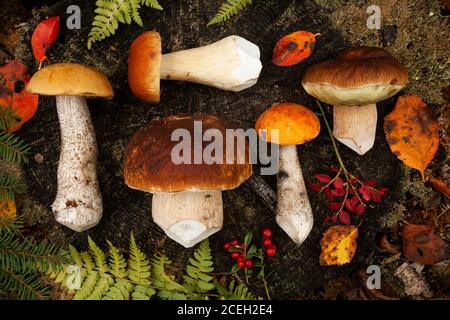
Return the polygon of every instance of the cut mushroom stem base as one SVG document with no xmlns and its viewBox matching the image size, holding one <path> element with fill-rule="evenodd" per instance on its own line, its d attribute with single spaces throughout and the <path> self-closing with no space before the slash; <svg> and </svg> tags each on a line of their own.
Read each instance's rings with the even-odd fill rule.
<svg viewBox="0 0 450 320">
<path fill-rule="evenodd" d="M 362 155 L 372 148 L 374 144 L 376 132 L 377 118 L 377 113 L 376 104 L 370 104 L 362 106 L 344 106 L 338 105 L 334 106 L 333 117 L 333 134 L 335 138 L 345 145 L 359 154 Z"/>
<path fill-rule="evenodd" d="M 187 192 L 169 193 L 157 193 L 153 194 L 152 203 L 152 214 L 154 222 L 160 226 L 165 232 L 167 236 L 187 248 L 191 247 L 215 233 L 221 229 L 223 225 L 223 216 L 222 191 L 185 191 Z"/>
<path fill-rule="evenodd" d="M 96 167 L 97 163 L 97 146 L 95 134 L 88 107 L 85 98 L 76 96 L 56 96 L 56 102 L 61 134 L 61 148 L 57 176 L 58 183 L 56 199 L 52 205 L 52 209 L 57 221 L 71 229 L 80 232 L 86 230 L 98 224 L 102 216 L 102 199 L 97 179 Z"/>
<path fill-rule="evenodd" d="M 277 180 L 277 191 L 278 195 L 276 220 L 278 224 L 288 235 L 295 243 L 300 244 L 308 237 L 313 225 L 313 216 L 312 211 L 308 197 L 305 184 L 297 154 L 297 149 L 295 145 L 286 145 L 280 147 L 280 158 L 278 175 Z"/>
</svg>

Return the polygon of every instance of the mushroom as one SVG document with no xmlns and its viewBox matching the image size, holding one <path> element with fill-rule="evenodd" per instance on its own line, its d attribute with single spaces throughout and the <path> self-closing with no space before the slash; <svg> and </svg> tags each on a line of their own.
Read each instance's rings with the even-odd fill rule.
<svg viewBox="0 0 450 320">
<path fill-rule="evenodd" d="M 52 209 L 57 221 L 75 231 L 81 232 L 98 224 L 103 213 L 102 199 L 98 184 L 96 171 L 97 161 L 97 145 L 94 129 L 85 97 L 96 98 L 100 97 L 111 99 L 114 94 L 110 82 L 103 74 L 92 68 L 77 64 L 63 63 L 50 65 L 41 69 L 33 75 L 27 87 L 28 91 L 39 95 L 56 96 L 56 106 L 60 124 L 61 140 L 61 148 L 57 174 L 58 182 L 56 198 L 52 205 Z"/>
<path fill-rule="evenodd" d="M 221 229 L 223 224 L 222 190 L 235 189 L 252 175 L 252 167 L 247 156 L 242 162 L 238 160 L 239 151 L 243 146 L 238 145 L 234 157 L 229 161 L 219 161 L 220 163 L 205 163 L 203 158 L 205 143 L 196 139 L 203 137 L 203 133 L 211 129 L 218 131 L 224 138 L 228 124 L 216 117 L 209 115 L 177 115 L 154 121 L 140 130 L 131 138 L 126 149 L 124 165 L 124 175 L 125 183 L 131 188 L 153 193 L 152 204 L 152 216 L 155 223 L 163 229 L 167 236 L 186 247 L 191 247 Z M 179 162 L 177 150 L 180 143 L 185 143 L 184 139 L 190 143 L 182 153 L 186 161 Z M 183 142 L 176 142 L 175 131 L 184 132 Z M 230 141 L 223 140 L 225 147 L 229 148 Z M 248 143 L 244 145 L 246 154 L 248 154 Z M 196 125 L 201 124 L 201 131 Z M 192 148 L 191 140 L 195 141 Z M 222 157 L 227 153 L 223 150 Z M 200 155 L 202 161 L 196 158 Z"/>
<path fill-rule="evenodd" d="M 161 38 L 158 32 L 150 31 L 142 34 L 135 39 L 130 47 L 128 66 L 128 79 L 131 90 L 135 96 L 149 103 L 158 103 L 160 99 L 160 79 L 169 80 L 177 80 L 194 82 L 229 91 L 239 91 L 251 87 L 257 82 L 262 66 L 260 60 L 260 52 L 258 46 L 241 37 L 233 35 L 206 46 L 171 53 L 162 55 Z"/>
<path fill-rule="evenodd" d="M 335 60 L 327 61 L 313 65 L 304 74 L 302 84 L 307 93 L 321 101 L 334 106 L 333 123 L 333 135 L 341 142 L 362 156 L 373 147 L 376 132 L 377 116 L 376 103 L 388 99 L 400 91 L 406 84 L 408 80 L 408 74 L 406 68 L 401 64 L 385 50 L 373 47 L 357 47 L 340 51 Z"/>
<path fill-rule="evenodd" d="M 309 234 L 313 225 L 313 215 L 299 161 L 297 151 L 296 145 L 302 144 L 311 140 L 318 136 L 320 129 L 320 123 L 318 117 L 309 109 L 301 105 L 293 103 L 282 103 L 275 104 L 261 114 L 256 123 L 256 129 L 260 136 L 261 136 L 269 142 L 275 143 L 280 145 L 279 156 L 279 166 L 277 178 L 277 195 L 276 220 L 278 224 L 289 236 L 295 243 L 302 244 Z"/>
</svg>

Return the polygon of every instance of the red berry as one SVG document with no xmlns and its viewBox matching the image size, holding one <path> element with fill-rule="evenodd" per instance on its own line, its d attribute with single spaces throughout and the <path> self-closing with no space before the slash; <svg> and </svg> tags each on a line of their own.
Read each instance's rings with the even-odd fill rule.
<svg viewBox="0 0 450 320">
<path fill-rule="evenodd" d="M 239 259 L 239 255 L 241 255 L 237 252 L 232 252 L 231 257 L 233 257 L 231 258 L 235 260 Z"/>
<path fill-rule="evenodd" d="M 240 261 L 239 260 L 237 264 L 239 269 L 242 269 L 245 265 L 245 261 L 243 260 Z"/>
<path fill-rule="evenodd" d="M 244 262 L 245 264 L 245 258 L 243 257 L 239 257 L 237 260 L 238 264 L 240 262 Z"/>
<path fill-rule="evenodd" d="M 270 238 L 272 235 L 272 230 L 269 228 L 267 227 L 262 230 L 262 234 L 264 238 Z"/>
<path fill-rule="evenodd" d="M 235 239 L 230 242 L 232 246 L 238 246 L 239 245 L 239 241 L 236 239 Z"/>
<path fill-rule="evenodd" d="M 251 260 L 246 260 L 245 263 L 245 268 L 250 269 L 254 268 L 253 267 L 253 261 Z"/>
<path fill-rule="evenodd" d="M 272 240 L 267 238 L 265 240 L 264 238 L 263 245 L 264 247 L 268 247 L 272 245 Z"/>
<path fill-rule="evenodd" d="M 229 243 L 224 243 L 223 245 L 223 249 L 227 251 L 229 251 L 231 247 L 231 244 Z"/>
<path fill-rule="evenodd" d="M 274 245 L 269 246 L 271 247 L 266 248 L 265 252 L 267 256 L 271 257 L 275 256 L 276 252 L 276 246 Z"/>
</svg>

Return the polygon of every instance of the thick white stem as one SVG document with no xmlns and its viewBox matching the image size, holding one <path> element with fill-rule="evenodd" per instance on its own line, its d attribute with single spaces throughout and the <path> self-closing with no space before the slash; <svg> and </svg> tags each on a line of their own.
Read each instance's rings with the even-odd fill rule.
<svg viewBox="0 0 450 320">
<path fill-rule="evenodd" d="M 278 224 L 289 236 L 295 243 L 300 244 L 307 238 L 313 226 L 313 215 L 308 196 L 297 153 L 296 145 L 280 146 L 280 156 L 279 169 L 277 181 L 277 191 L 278 195 L 277 204 L 277 213 L 276 220 Z"/>
<path fill-rule="evenodd" d="M 376 135 L 377 113 L 376 104 L 368 104 L 370 105 L 358 106 L 334 106 L 333 117 L 333 135 L 342 143 L 361 155 L 365 154 L 369 150 L 373 147 Z"/>
<path fill-rule="evenodd" d="M 68 96 L 57 96 L 56 101 L 61 133 L 61 148 L 58 169 L 58 188 L 56 198 L 52 206 L 53 211 L 57 221 L 73 230 L 80 232 L 88 229 L 98 224 L 101 218 L 103 209 L 102 204 L 102 199 L 98 184 L 96 171 L 97 161 L 97 146 L 95 134 L 88 107 L 84 97 Z"/>
<path fill-rule="evenodd" d="M 162 55 L 160 75 L 161 79 L 170 80 L 177 80 L 194 82 L 230 91 L 240 91 L 252 86 L 257 82 L 262 66 L 260 59 L 260 52 L 258 46 L 238 36 L 229 36 L 215 43 L 201 47 L 166 54 Z"/>
<path fill-rule="evenodd" d="M 221 229 L 223 225 L 223 212 L 222 195 L 221 191 L 187 191 L 189 192 L 167 193 L 157 193 L 153 194 L 152 203 L 152 214 L 154 222 L 160 226 L 170 238 L 187 248 L 191 247 L 195 245 Z"/>
</svg>

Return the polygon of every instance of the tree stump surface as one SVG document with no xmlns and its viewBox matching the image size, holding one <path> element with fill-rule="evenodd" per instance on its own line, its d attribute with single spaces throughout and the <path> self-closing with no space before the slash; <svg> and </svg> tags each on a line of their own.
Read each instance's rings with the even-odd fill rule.
<svg viewBox="0 0 450 320">
<path fill-rule="evenodd" d="M 207 27 L 207 22 L 219 8 L 223 0 L 175 1 L 161 0 L 165 11 L 158 11 L 145 7 L 140 10 L 144 26 L 121 24 L 117 33 L 87 50 L 86 42 L 95 10 L 94 1 L 86 0 L 70 1 L 66 0 L 36 13 L 24 28 L 22 58 L 35 72 L 37 64 L 31 53 L 30 41 L 32 30 L 46 16 L 59 15 L 61 19 L 61 31 L 57 42 L 48 53 L 49 63 L 72 62 L 93 66 L 105 74 L 112 83 L 115 93 L 114 100 L 88 100 L 99 146 L 98 176 L 104 203 L 104 211 L 101 223 L 89 231 L 77 233 L 59 225 L 51 218 L 45 227 L 51 240 L 73 244 L 80 248 L 86 248 L 88 235 L 106 249 L 106 238 L 124 249 L 128 247 L 130 233 L 133 232 L 139 244 L 146 253 L 160 252 L 169 255 L 174 269 L 183 269 L 193 249 L 185 249 L 165 236 L 161 229 L 151 219 L 151 194 L 128 188 L 124 183 L 122 168 L 127 142 L 135 132 L 153 119 L 179 113 L 205 113 L 217 115 L 244 129 L 253 128 L 258 116 L 273 103 L 286 101 L 301 103 L 317 111 L 314 100 L 306 94 L 300 84 L 305 69 L 312 64 L 331 58 L 335 51 L 349 46 L 337 30 L 332 29 L 324 11 L 312 1 L 288 0 L 256 1 L 238 16 L 223 24 Z M 319 265 L 320 239 L 327 227 L 322 221 L 329 212 L 324 196 L 308 192 L 316 221 L 309 237 L 300 248 L 294 244 L 276 224 L 274 214 L 256 193 L 251 183 L 246 183 L 234 190 L 223 192 L 224 212 L 224 228 L 210 238 L 217 272 L 226 272 L 232 267 L 228 256 L 222 249 L 223 243 L 234 238 L 243 238 L 247 231 L 253 231 L 256 242 L 261 245 L 260 231 L 265 225 L 274 228 L 274 241 L 278 247 L 278 265 L 272 265 L 274 272 L 268 280 L 274 298 L 291 298 L 310 292 L 331 279 L 352 273 L 375 249 L 374 238 L 380 227 L 380 217 L 387 213 L 392 203 L 398 200 L 402 170 L 400 163 L 390 151 L 383 132 L 382 119 L 393 108 L 394 98 L 378 104 L 379 117 L 375 147 L 364 156 L 360 156 L 339 143 L 342 156 L 350 170 L 364 179 L 375 179 L 391 190 L 382 203 L 368 208 L 359 233 L 357 253 L 350 264 L 340 267 L 323 267 Z M 175 81 L 162 81 L 161 103 L 153 105 L 143 103 L 132 95 L 127 83 L 127 55 L 131 43 L 141 32 L 155 29 L 161 33 L 163 53 L 207 45 L 234 33 L 245 38 L 260 46 L 263 69 L 257 85 L 237 93 L 223 91 L 205 86 Z M 24 126 L 20 133 L 30 144 L 34 153 L 43 154 L 44 163 L 32 161 L 24 167 L 29 194 L 51 214 L 51 206 L 56 194 L 56 176 L 60 145 L 59 127 L 54 97 L 41 97 L 39 109 L 35 117 Z M 297 30 L 305 30 L 323 34 L 318 38 L 315 51 L 310 58 L 295 66 L 287 68 L 276 67 L 271 62 L 272 48 L 280 37 Z M 322 131 L 317 139 L 298 147 L 299 157 L 307 185 L 313 181 L 315 173 L 324 172 L 328 166 L 337 164 L 326 128 L 322 120 Z M 65 23 L 67 18 L 66 9 L 70 4 L 79 4 L 82 14 L 82 30 L 67 30 Z M 272 189 L 276 191 L 276 176 L 263 176 Z M 329 122 L 331 118 L 330 108 L 327 108 Z M 255 175 L 260 171 L 255 167 Z"/>
</svg>

